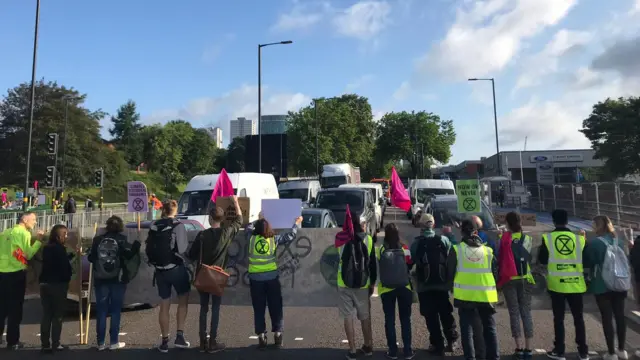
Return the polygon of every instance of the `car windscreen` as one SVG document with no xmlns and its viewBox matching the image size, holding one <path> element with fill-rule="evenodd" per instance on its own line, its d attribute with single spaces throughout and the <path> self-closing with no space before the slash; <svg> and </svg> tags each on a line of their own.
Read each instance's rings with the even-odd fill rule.
<svg viewBox="0 0 640 360">
<path fill-rule="evenodd" d="M 207 215 L 209 205 L 213 190 L 202 190 L 198 191 L 184 192 L 181 197 L 178 203 L 178 214 L 185 216 Z M 234 195 L 237 194 L 237 189 L 234 189 Z"/>
<path fill-rule="evenodd" d="M 432 208 L 434 219 L 436 224 L 436 228 L 440 228 L 444 226 L 453 226 L 456 221 L 459 225 L 462 220 L 471 219 L 471 216 L 475 215 L 479 216 L 483 223 L 483 230 L 490 230 L 496 228 L 490 211 L 483 202 L 481 208 L 481 213 L 459 213 L 457 207 L 457 202 L 453 201 L 440 201 L 432 204 L 433 208 Z"/>
<path fill-rule="evenodd" d="M 361 191 L 324 191 L 319 193 L 317 199 L 317 208 L 334 209 L 345 209 L 348 203 L 350 210 L 364 209 L 364 193 Z"/>
<path fill-rule="evenodd" d="M 454 195 L 455 193 L 454 189 L 436 188 L 417 188 L 416 191 L 416 198 L 417 202 L 422 203 L 426 202 L 426 200 L 429 196 L 438 195 Z"/>
<path fill-rule="evenodd" d="M 308 194 L 309 192 L 307 188 L 301 188 L 299 189 L 293 189 L 279 190 L 279 197 L 282 199 L 300 199 L 303 201 L 308 201 Z"/>
<path fill-rule="evenodd" d="M 302 218 L 303 218 L 301 225 L 302 228 L 320 228 L 321 226 L 321 215 L 319 214 L 302 214 Z"/>
<path fill-rule="evenodd" d="M 346 184 L 347 182 L 347 177 L 343 175 L 339 176 L 337 176 L 321 177 L 320 182 L 321 180 L 321 185 L 323 188 L 327 188 L 338 187 L 339 185 Z"/>
</svg>

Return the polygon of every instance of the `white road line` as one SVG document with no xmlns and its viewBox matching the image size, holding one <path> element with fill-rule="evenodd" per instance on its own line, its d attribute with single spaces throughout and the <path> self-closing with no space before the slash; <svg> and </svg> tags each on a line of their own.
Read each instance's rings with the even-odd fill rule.
<svg viewBox="0 0 640 360">
<path fill-rule="evenodd" d="M 42 335 L 39 333 L 35 335 L 38 337 L 39 337 Z"/>
<path fill-rule="evenodd" d="M 342 340 L 341 342 L 345 344 L 349 343 L 348 342 L 348 340 Z"/>
<path fill-rule="evenodd" d="M 371 295 L 373 296 L 371 297 L 379 297 L 379 295 L 375 293 Z"/>
<path fill-rule="evenodd" d="M 249 339 L 258 339 L 258 336 L 254 336 L 256 335 L 252 336 L 249 336 Z"/>
<path fill-rule="evenodd" d="M 81 335 L 79 334 L 74 335 L 77 337 L 78 337 Z"/>
<path fill-rule="evenodd" d="M 297 341 L 301 341 L 304 339 L 300 337 L 298 337 L 293 340 Z"/>
<path fill-rule="evenodd" d="M 3 332 L 3 336 L 6 336 L 8 334 L 4 333 Z"/>
<path fill-rule="evenodd" d="M 639 317 L 640 317 L 640 311 L 632 311 L 633 314 Z"/>
<path fill-rule="evenodd" d="M 589 351 L 589 355 L 597 355 L 599 354 L 595 351 Z"/>
<path fill-rule="evenodd" d="M 127 334 L 126 332 L 122 332 L 122 333 L 117 334 L 120 336 L 128 335 Z"/>
<path fill-rule="evenodd" d="M 534 350 L 538 353 L 546 353 L 546 350 L 542 349 L 536 349 Z"/>
</svg>

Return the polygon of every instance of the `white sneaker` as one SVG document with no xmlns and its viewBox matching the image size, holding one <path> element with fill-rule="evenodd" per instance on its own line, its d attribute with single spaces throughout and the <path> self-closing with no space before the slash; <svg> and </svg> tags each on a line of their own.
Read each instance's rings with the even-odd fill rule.
<svg viewBox="0 0 640 360">
<path fill-rule="evenodd" d="M 102 351 L 106 350 L 107 346 L 104 344 L 100 344 L 102 345 L 98 345 L 97 348 L 98 351 Z"/>
<path fill-rule="evenodd" d="M 616 353 L 619 360 L 628 360 L 628 354 L 626 350 L 617 350 Z"/>
<path fill-rule="evenodd" d="M 111 344 L 109 347 L 110 350 L 116 350 L 124 348 L 126 344 L 125 342 L 117 342 L 119 343 Z"/>
</svg>

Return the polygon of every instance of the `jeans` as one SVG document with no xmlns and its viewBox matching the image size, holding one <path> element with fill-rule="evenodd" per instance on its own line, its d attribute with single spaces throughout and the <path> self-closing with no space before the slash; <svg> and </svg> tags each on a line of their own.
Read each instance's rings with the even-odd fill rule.
<svg viewBox="0 0 640 360">
<path fill-rule="evenodd" d="M 615 342 L 614 335 L 617 335 L 619 349 L 623 351 L 625 343 L 626 335 L 625 301 L 626 301 L 627 292 L 608 292 L 603 294 L 599 294 L 595 296 L 597 304 L 601 314 L 604 334 L 609 354 L 615 354 Z M 616 323 L 615 332 L 614 329 L 613 322 L 614 318 Z"/>
<path fill-rule="evenodd" d="M 565 329 L 564 325 L 565 309 L 565 300 L 568 304 L 573 317 L 576 337 L 575 341 L 578 346 L 578 351 L 580 355 L 588 355 L 588 347 L 586 341 L 586 332 L 583 314 L 583 293 L 578 293 L 566 294 L 549 291 L 552 303 L 552 307 L 554 322 L 555 339 L 554 344 L 554 351 L 559 354 L 565 354 Z"/>
<path fill-rule="evenodd" d="M 456 329 L 456 325 L 453 313 L 454 309 L 450 299 L 449 292 L 445 290 L 431 290 L 418 293 L 421 314 L 425 319 L 429 335 L 429 340 L 431 344 L 437 350 L 444 350 L 446 345 L 445 340 L 451 345 L 455 343 L 459 337 Z"/>
<path fill-rule="evenodd" d="M 411 323 L 411 312 L 413 297 L 413 293 L 410 289 L 404 288 L 398 288 L 380 295 L 384 316 L 384 323 L 388 349 L 391 354 L 396 354 L 398 349 L 397 342 L 395 321 L 396 317 L 396 302 L 397 300 L 399 314 L 404 351 L 406 353 L 410 353 L 412 349 L 411 342 L 412 342 Z"/>
<path fill-rule="evenodd" d="M 72 213 L 67 213 L 67 227 L 70 229 L 74 228 L 73 227 L 73 222 L 74 214 Z"/>
<path fill-rule="evenodd" d="M 267 306 L 272 324 L 272 332 L 283 332 L 283 302 L 279 278 L 271 280 L 263 281 L 250 280 L 250 289 L 252 304 L 254 312 L 254 327 L 256 335 L 260 335 L 267 332 L 265 319 Z"/>
<path fill-rule="evenodd" d="M 495 360 L 499 359 L 497 331 L 496 324 L 494 316 L 495 310 L 489 307 L 480 307 L 476 308 L 458 308 L 460 321 L 461 339 L 465 360 L 476 360 L 476 355 L 474 341 L 477 340 L 474 335 L 474 323 L 479 316 L 482 326 L 483 338 L 486 351 L 486 360 Z"/>
<path fill-rule="evenodd" d="M 68 283 L 53 283 L 47 284 L 40 284 L 40 295 L 43 311 L 40 330 L 41 334 L 40 339 L 43 348 L 56 347 L 60 344 L 60 337 L 62 329 L 63 319 L 66 303 L 68 287 Z"/>
<path fill-rule="evenodd" d="M 202 340 L 206 339 L 207 333 L 207 318 L 209 307 L 209 302 L 211 298 L 211 310 L 210 333 L 209 331 L 210 339 L 217 339 L 221 301 L 221 297 L 212 294 L 199 292 L 200 298 L 199 332 L 200 338 Z"/>
<path fill-rule="evenodd" d="M 119 335 L 121 315 L 121 311 L 123 304 L 126 285 L 118 282 L 114 283 L 95 283 L 96 312 L 96 322 L 97 342 L 99 346 L 105 344 L 106 326 L 106 321 L 107 315 L 111 315 L 111 319 L 109 332 L 111 345 L 119 342 Z"/>
<path fill-rule="evenodd" d="M 4 331 L 5 319 L 7 323 L 7 334 L 6 338 L 8 347 L 19 343 L 20 335 L 20 326 L 22 319 L 24 299 L 26 288 L 26 271 L 16 271 L 18 272 L 0 273 L 0 336 Z"/>
</svg>

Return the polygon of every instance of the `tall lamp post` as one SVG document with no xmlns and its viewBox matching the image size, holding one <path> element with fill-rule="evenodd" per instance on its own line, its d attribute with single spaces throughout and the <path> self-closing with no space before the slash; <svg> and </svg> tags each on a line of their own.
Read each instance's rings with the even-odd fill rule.
<svg viewBox="0 0 640 360">
<path fill-rule="evenodd" d="M 495 131 L 496 149 L 497 163 L 498 167 L 497 169 L 499 177 L 501 174 L 502 176 L 501 159 L 499 147 L 498 128 L 497 116 L 496 103 L 495 86 L 495 82 L 494 78 L 471 78 L 467 81 L 491 81 L 492 86 L 493 100 L 494 117 Z"/>
<path fill-rule="evenodd" d="M 259 147 L 259 172 L 262 173 L 262 143 L 261 120 L 261 48 L 274 45 L 279 45 L 292 44 L 292 41 L 288 40 L 289 41 L 284 41 L 262 44 L 258 44 L 258 125 Z"/>
<path fill-rule="evenodd" d="M 36 0 L 36 7 L 35 21 L 34 34 L 33 56 L 32 63 L 32 71 L 31 88 L 30 107 L 29 129 L 28 140 L 28 149 L 26 163 L 26 172 L 25 187 L 23 195 L 23 210 L 26 210 L 28 206 L 28 195 L 30 171 L 31 151 L 33 124 L 35 100 L 35 87 L 36 66 L 37 54 L 38 36 L 39 20 L 40 0 Z"/>
</svg>

